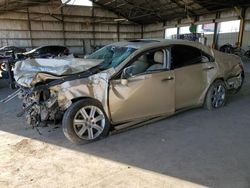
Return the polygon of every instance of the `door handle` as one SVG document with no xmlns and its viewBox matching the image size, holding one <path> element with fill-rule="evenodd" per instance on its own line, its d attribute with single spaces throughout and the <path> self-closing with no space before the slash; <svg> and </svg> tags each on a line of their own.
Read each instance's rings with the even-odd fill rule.
<svg viewBox="0 0 250 188">
<path fill-rule="evenodd" d="M 214 69 L 216 67 L 207 67 L 209 68 L 204 68 L 203 71 L 208 71 Z"/>
<path fill-rule="evenodd" d="M 170 77 L 162 79 L 162 82 L 169 81 L 175 79 L 173 77 Z"/>
</svg>

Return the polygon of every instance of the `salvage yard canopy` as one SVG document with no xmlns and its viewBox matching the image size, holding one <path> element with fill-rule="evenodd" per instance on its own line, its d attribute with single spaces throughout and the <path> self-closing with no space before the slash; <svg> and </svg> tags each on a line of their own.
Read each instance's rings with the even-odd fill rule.
<svg viewBox="0 0 250 188">
<path fill-rule="evenodd" d="M 141 24 L 148 24 L 158 22 L 164 22 L 169 20 L 178 19 L 184 18 L 188 16 L 192 18 L 196 18 L 197 16 L 226 9 L 237 7 L 245 7 L 250 5 L 250 0 L 216 0 L 218 1 L 212 0 L 92 0 L 94 3 L 114 12 L 123 17 L 131 21 Z"/>
<path fill-rule="evenodd" d="M 53 3 L 57 3 L 60 1 L 56 0 L 0 0 L 0 12 L 8 11 L 12 11 L 26 8 L 30 6 L 44 5 L 48 5 Z"/>
<path fill-rule="evenodd" d="M 119 15 L 121 19 L 116 21 L 121 21 L 125 19 L 132 21 L 139 24 L 148 24 L 158 22 L 165 22 L 170 20 L 186 18 L 190 18 L 195 20 L 198 16 L 223 10 L 238 7 L 245 7 L 250 6 L 250 0 L 216 0 L 218 1 L 210 0 L 91 0 L 94 5 L 98 5 Z M 48 5 L 57 4 L 63 6 L 67 4 L 74 4 L 75 0 L 63 0 L 63 2 L 60 0 L 0 0 L 0 12 L 18 10 L 26 8 L 30 6 L 45 5 L 50 6 Z"/>
</svg>

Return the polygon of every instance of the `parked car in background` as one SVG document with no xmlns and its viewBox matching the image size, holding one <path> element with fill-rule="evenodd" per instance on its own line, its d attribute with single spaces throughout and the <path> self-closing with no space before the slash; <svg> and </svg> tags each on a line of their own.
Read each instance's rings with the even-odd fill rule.
<svg viewBox="0 0 250 188">
<path fill-rule="evenodd" d="M 56 45 L 49 45 L 47 46 L 42 46 L 34 49 L 30 51 L 24 53 L 18 54 L 18 59 L 33 58 L 52 58 L 58 56 L 66 56 L 70 53 L 68 48 L 64 46 Z"/>
<path fill-rule="evenodd" d="M 97 140 L 108 135 L 109 131 L 119 125 L 130 125 L 165 117 L 187 109 L 203 106 L 210 110 L 221 108 L 225 105 L 229 92 L 235 93 L 240 90 L 244 79 L 244 69 L 240 58 L 234 55 L 223 53 L 200 44 L 201 43 L 179 40 L 136 40 L 132 42 L 120 42 L 105 46 L 79 62 L 73 58 L 71 61 L 48 59 L 34 62 L 30 60 L 16 62 L 15 77 L 20 87 L 19 95 L 22 100 L 27 122 L 35 127 L 41 123 L 63 118 L 62 125 L 65 136 L 72 142 L 79 144 Z"/>
<path fill-rule="evenodd" d="M 3 46 L 5 47 L 1 47 L 0 50 L 0 54 L 3 56 L 9 56 L 13 54 L 19 53 L 23 53 L 27 51 L 25 50 L 27 49 L 18 47 L 12 46 Z"/>
</svg>

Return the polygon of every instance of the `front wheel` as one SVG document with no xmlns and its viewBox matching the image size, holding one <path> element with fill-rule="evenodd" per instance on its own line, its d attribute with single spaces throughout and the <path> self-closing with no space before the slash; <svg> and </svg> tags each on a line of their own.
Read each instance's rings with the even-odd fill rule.
<svg viewBox="0 0 250 188">
<path fill-rule="evenodd" d="M 67 110 L 64 115 L 62 123 L 63 131 L 67 139 L 74 143 L 78 144 L 82 144 L 90 142 L 95 141 L 102 138 L 107 136 L 109 132 L 110 126 L 109 121 L 105 113 L 101 104 L 97 101 L 93 99 L 83 99 L 81 100 L 76 102 L 71 105 Z"/>
<path fill-rule="evenodd" d="M 223 107 L 225 105 L 227 96 L 227 90 L 225 85 L 223 81 L 219 80 L 217 80 L 212 84 L 208 90 L 205 100 L 204 107 L 210 110 L 211 110 Z"/>
</svg>

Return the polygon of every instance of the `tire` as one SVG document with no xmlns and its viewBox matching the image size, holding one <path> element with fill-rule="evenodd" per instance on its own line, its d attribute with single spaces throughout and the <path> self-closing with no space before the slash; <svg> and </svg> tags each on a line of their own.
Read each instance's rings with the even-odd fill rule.
<svg viewBox="0 0 250 188">
<path fill-rule="evenodd" d="M 223 107 L 226 103 L 227 97 L 227 89 L 224 82 L 221 80 L 217 80 L 213 83 L 212 83 L 207 92 L 204 104 L 204 107 L 209 110 L 212 110 Z"/>
<path fill-rule="evenodd" d="M 64 115 L 62 123 L 63 131 L 64 134 L 68 140 L 76 144 L 84 144 L 98 140 L 105 137 L 109 134 L 110 126 L 110 124 L 106 114 L 101 104 L 101 103 L 96 100 L 92 99 L 82 99 L 72 104 L 67 110 Z"/>
</svg>

